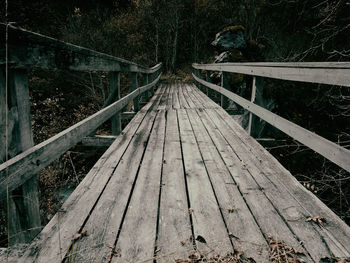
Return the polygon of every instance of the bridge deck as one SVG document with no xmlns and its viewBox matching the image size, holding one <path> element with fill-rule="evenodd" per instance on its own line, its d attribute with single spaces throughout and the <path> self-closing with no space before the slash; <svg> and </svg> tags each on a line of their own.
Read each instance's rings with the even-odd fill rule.
<svg viewBox="0 0 350 263">
<path fill-rule="evenodd" d="M 277 258 L 294 254 L 306 262 L 319 262 L 322 258 L 331 256 L 346 257 L 350 255 L 350 229 L 343 222 L 310 192 L 302 187 L 271 155 L 252 138 L 222 109 L 191 84 L 162 85 L 151 100 L 134 118 L 93 168 L 56 215 L 44 229 L 37 240 L 26 250 L 22 259 L 26 262 L 60 262 L 66 257 L 67 262 L 151 262 L 154 255 L 158 262 L 173 262 L 177 259 L 187 259 L 195 245 L 200 253 L 209 257 L 213 254 L 225 255 L 235 248 L 236 257 L 241 250 L 247 258 L 252 258 L 257 262 L 268 262 L 270 257 Z M 319 216 L 325 218 L 324 223 L 319 224 L 307 218 Z"/>
</svg>

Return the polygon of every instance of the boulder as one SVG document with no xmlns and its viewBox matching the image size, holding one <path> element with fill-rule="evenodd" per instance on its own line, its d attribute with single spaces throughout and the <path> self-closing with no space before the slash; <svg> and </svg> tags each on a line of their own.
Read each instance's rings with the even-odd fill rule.
<svg viewBox="0 0 350 263">
<path fill-rule="evenodd" d="M 239 25 L 240 26 L 231 26 L 224 28 L 221 32 L 217 33 L 215 39 L 211 44 L 215 47 L 220 51 L 228 51 L 232 49 L 244 49 L 246 46 L 246 42 L 244 38 L 244 27 Z"/>
</svg>

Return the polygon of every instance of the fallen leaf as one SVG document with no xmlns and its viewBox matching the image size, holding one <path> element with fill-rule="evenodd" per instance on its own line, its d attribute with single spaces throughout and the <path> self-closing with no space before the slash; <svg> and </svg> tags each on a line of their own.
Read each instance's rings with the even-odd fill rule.
<svg viewBox="0 0 350 263">
<path fill-rule="evenodd" d="M 202 243 L 206 243 L 205 244 L 207 243 L 205 239 L 203 239 L 205 238 L 200 235 L 199 234 L 196 238 L 196 240 Z"/>
<path fill-rule="evenodd" d="M 324 222 L 326 222 L 325 218 L 324 218 L 320 216 L 313 216 L 315 217 L 310 217 L 305 220 L 308 222 L 312 221 L 320 225 L 323 225 Z"/>
<path fill-rule="evenodd" d="M 87 236 L 87 230 L 83 230 L 82 232 L 78 233 L 77 233 L 74 235 L 73 235 L 71 240 L 73 241 L 77 240 L 82 237 Z"/>
<path fill-rule="evenodd" d="M 229 238 L 231 238 L 240 239 L 234 235 L 230 232 L 229 234 Z"/>
<path fill-rule="evenodd" d="M 107 247 L 113 249 L 115 248 L 115 245 L 113 244 L 107 244 Z"/>
</svg>

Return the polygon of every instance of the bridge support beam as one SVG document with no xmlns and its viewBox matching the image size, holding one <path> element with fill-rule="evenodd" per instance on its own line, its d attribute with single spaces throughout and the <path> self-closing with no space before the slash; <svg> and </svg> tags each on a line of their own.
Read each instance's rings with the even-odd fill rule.
<svg viewBox="0 0 350 263">
<path fill-rule="evenodd" d="M 137 74 L 139 73 L 135 72 L 132 72 L 131 75 L 131 83 L 132 81 L 131 91 L 133 91 L 137 89 L 138 87 L 138 78 Z M 138 96 L 133 100 L 134 106 L 134 110 L 135 112 L 139 111 L 140 107 L 139 105 L 139 101 L 140 97 Z"/>
<path fill-rule="evenodd" d="M 31 121 L 30 112 L 30 104 L 27 73 L 23 70 L 11 70 L 8 75 L 8 104 L 5 99 L 6 89 L 6 74 L 4 69 L 1 69 L 0 76 L 0 138 L 1 142 L 0 153 L 0 163 L 6 161 L 6 157 L 11 158 L 28 149 L 34 145 Z M 8 217 L 10 222 L 10 244 L 30 242 L 41 230 L 41 226 L 38 196 L 38 178 L 35 176 L 28 180 L 20 187 L 9 193 L 9 213 Z M 8 135 L 8 149 L 6 152 L 6 132 Z M 6 112 L 8 112 L 8 121 L 6 124 Z"/>
<path fill-rule="evenodd" d="M 121 98 L 120 85 L 120 72 L 111 72 L 110 71 L 109 76 L 110 93 L 114 95 L 115 93 L 113 102 L 118 100 Z M 119 135 L 121 132 L 121 112 L 119 111 L 111 118 L 112 128 L 112 135 Z"/>
<path fill-rule="evenodd" d="M 251 102 L 252 102 L 260 106 L 263 106 L 263 99 L 264 101 L 263 94 L 263 89 L 264 79 L 261 77 L 254 76 L 253 78 L 252 87 Z M 265 125 L 265 121 L 262 120 L 258 117 L 251 113 L 249 113 L 249 118 L 247 130 L 248 134 L 255 138 L 259 138 L 260 137 Z"/>
<path fill-rule="evenodd" d="M 229 85 L 227 73 L 228 74 L 227 72 L 220 72 L 222 73 L 221 76 L 221 86 L 226 89 L 229 90 L 230 86 Z M 228 105 L 228 101 L 227 97 L 226 97 L 222 95 L 221 96 L 221 107 L 225 109 L 227 109 Z"/>
<path fill-rule="evenodd" d="M 143 79 L 143 85 L 147 85 L 149 83 L 148 78 L 148 74 L 144 74 Z M 148 102 L 150 98 L 149 93 L 149 91 L 146 91 L 144 97 L 145 101 Z"/>
</svg>

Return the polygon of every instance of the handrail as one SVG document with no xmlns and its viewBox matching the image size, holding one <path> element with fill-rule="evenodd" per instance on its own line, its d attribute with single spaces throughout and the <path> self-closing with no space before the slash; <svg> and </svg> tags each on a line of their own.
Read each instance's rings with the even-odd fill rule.
<svg viewBox="0 0 350 263">
<path fill-rule="evenodd" d="M 257 105 L 222 87 L 203 80 L 198 77 L 194 74 L 192 74 L 194 78 L 198 83 L 216 91 L 230 99 L 244 108 L 267 122 L 298 141 L 331 161 L 350 173 L 350 151 L 347 149 L 289 121 Z M 315 78 L 321 72 L 335 78 L 339 77 L 339 69 L 337 66 L 341 65 L 342 81 L 348 79 L 348 83 L 342 86 L 350 86 L 350 67 L 348 62 L 339 64 L 333 63 L 333 67 L 329 68 L 315 68 L 313 73 L 317 73 L 317 75 L 312 74 L 300 63 L 294 65 L 294 69 L 302 69 L 298 72 L 293 72 L 294 76 L 286 72 L 292 68 L 290 64 L 283 67 L 277 63 L 273 66 L 269 66 L 265 63 L 258 63 L 262 66 L 255 65 L 251 66 L 247 64 L 243 65 L 237 63 L 209 64 L 205 65 L 193 64 L 193 68 L 197 70 L 200 69 L 238 73 L 243 73 L 255 76 L 271 77 L 280 79 L 291 80 L 291 76 L 293 76 L 293 80 L 302 81 L 311 80 L 309 74 L 311 74 L 314 80 L 309 82 L 328 84 L 332 82 L 335 86 L 338 80 L 328 81 L 324 78 Z M 268 73 L 258 70 L 259 67 L 267 68 L 271 69 Z M 310 62 L 304 65 L 314 67 Z M 346 71 L 349 76 L 344 76 Z M 280 71 L 273 71 L 277 68 Z M 335 76 L 331 73 L 335 71 Z M 297 79 L 298 77 L 303 80 Z"/>
<path fill-rule="evenodd" d="M 130 102 L 134 99 L 134 104 L 138 104 L 138 100 L 143 93 L 152 89 L 159 82 L 161 75 L 162 62 L 151 68 L 148 68 L 126 60 L 68 43 L 9 25 L 9 37 L 8 41 L 9 53 L 9 70 L 15 72 L 19 69 L 45 69 L 54 70 L 59 69 L 83 71 L 103 71 L 111 73 L 110 83 L 111 87 L 111 93 L 106 101 L 103 109 L 45 141 L 28 149 L 4 163 L 0 164 L 0 198 L 2 198 L 6 192 L 6 172 L 8 176 L 8 190 L 11 191 L 20 186 L 66 151 L 75 145 L 85 137 L 93 132 L 102 124 L 109 119 L 114 118 L 117 126 L 115 130 L 120 130 L 121 111 Z M 132 84 L 129 94 L 120 99 L 120 72 L 131 72 Z M 6 25 L 0 22 L 0 67 L 5 64 L 5 35 Z M 139 87 L 137 77 L 139 73 L 145 74 L 144 81 L 144 85 Z M 0 110 L 6 105 L 0 105 Z M 153 76 L 155 72 L 158 76 Z M 28 83 L 22 83 L 26 86 Z"/>
<path fill-rule="evenodd" d="M 350 66 L 350 62 L 342 62 L 338 63 L 332 62 L 321 62 L 299 63 L 283 63 L 262 62 L 258 63 L 226 63 L 204 64 L 192 64 L 195 69 L 227 72 L 245 74 L 254 76 L 258 76 L 279 79 L 295 81 L 334 85 L 345 86 L 350 87 L 350 73 L 349 75 Z"/>
<path fill-rule="evenodd" d="M 34 146 L 4 163 L 0 164 L 0 200 L 6 193 L 6 169 L 8 173 L 8 189 L 11 191 L 22 185 L 26 181 L 52 162 L 59 156 L 71 148 L 119 111 L 123 109 L 128 103 L 157 84 L 162 74 L 160 73 L 156 79 L 151 83 L 138 88 L 124 97 L 87 118 L 70 127 L 56 135 L 41 143 Z"/>
<path fill-rule="evenodd" d="M 68 43 L 46 36 L 20 28 L 9 25 L 9 37 L 8 41 L 9 47 L 9 58 L 8 63 L 11 68 L 24 69 L 30 68 L 33 69 L 49 69 L 53 70 L 60 69 L 65 69 L 83 71 L 119 71 L 124 72 L 153 73 L 159 69 L 155 67 L 150 69 L 146 67 L 124 59 L 119 58 L 79 46 Z M 0 65 L 5 64 L 5 38 L 6 24 L 0 23 Z"/>
</svg>

